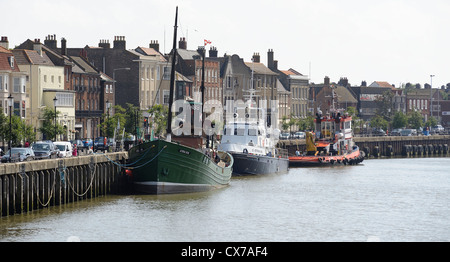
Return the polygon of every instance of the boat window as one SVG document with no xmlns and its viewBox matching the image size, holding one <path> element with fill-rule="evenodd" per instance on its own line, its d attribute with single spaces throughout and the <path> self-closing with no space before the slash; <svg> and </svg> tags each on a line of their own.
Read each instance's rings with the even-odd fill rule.
<svg viewBox="0 0 450 262">
<path fill-rule="evenodd" d="M 252 128 L 250 129 L 248 129 L 248 135 L 251 136 L 256 136 L 257 134 L 257 130 Z"/>
<path fill-rule="evenodd" d="M 234 133 L 236 135 L 240 136 L 244 136 L 245 132 L 245 129 L 243 128 L 235 128 Z"/>
<path fill-rule="evenodd" d="M 351 127 L 351 123 L 349 120 L 348 122 L 344 122 L 344 129 L 350 129 Z"/>
</svg>

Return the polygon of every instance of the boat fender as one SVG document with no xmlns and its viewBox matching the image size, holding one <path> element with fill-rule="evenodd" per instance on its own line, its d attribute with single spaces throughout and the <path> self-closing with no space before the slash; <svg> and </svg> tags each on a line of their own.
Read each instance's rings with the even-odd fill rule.
<svg viewBox="0 0 450 262">
<path fill-rule="evenodd" d="M 335 160 L 333 159 L 331 159 L 330 162 L 332 165 L 334 164 Z"/>
<path fill-rule="evenodd" d="M 322 163 L 323 163 L 323 159 L 322 158 L 318 158 L 319 162 Z"/>
<path fill-rule="evenodd" d="M 130 177 L 134 176 L 132 174 L 132 170 L 130 169 L 126 169 L 125 171 L 125 175 L 129 177 Z"/>
<path fill-rule="evenodd" d="M 248 150 L 245 148 L 244 147 L 243 152 L 244 154 L 248 154 Z"/>
</svg>

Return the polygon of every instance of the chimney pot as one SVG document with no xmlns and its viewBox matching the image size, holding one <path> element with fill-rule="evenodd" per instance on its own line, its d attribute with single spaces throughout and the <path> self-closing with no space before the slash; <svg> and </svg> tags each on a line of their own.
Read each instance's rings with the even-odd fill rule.
<svg viewBox="0 0 450 262">
<path fill-rule="evenodd" d="M 114 45 L 113 49 L 120 49 L 124 50 L 126 49 L 126 45 L 125 36 L 115 36 Z"/>
<path fill-rule="evenodd" d="M 149 47 L 154 49 L 159 52 L 159 45 L 158 40 L 151 40 Z"/>
<path fill-rule="evenodd" d="M 179 48 L 182 49 L 186 50 L 187 48 L 187 43 L 185 38 L 183 37 L 181 38 L 180 39 L 179 44 Z"/>
</svg>

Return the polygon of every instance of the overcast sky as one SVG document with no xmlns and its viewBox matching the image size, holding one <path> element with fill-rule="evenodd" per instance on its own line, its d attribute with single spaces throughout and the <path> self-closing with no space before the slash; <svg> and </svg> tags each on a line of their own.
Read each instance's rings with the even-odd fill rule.
<svg viewBox="0 0 450 262">
<path fill-rule="evenodd" d="M 267 64 L 267 51 L 272 48 L 280 70 L 292 68 L 310 77 L 312 82 L 321 83 L 326 75 L 336 82 L 342 77 L 347 77 L 352 85 L 359 85 L 364 79 L 369 84 L 375 81 L 386 81 L 397 86 L 407 82 L 424 84 L 430 82 L 430 75 L 433 74 L 433 88 L 450 82 L 450 1 L 444 0 L 280 0 L 272 1 L 266 0 L 250 1 L 246 0 L 208 1 L 186 0 L 130 0 L 126 1 L 86 0 L 69 1 L 63 0 L 0 0 L 2 15 L 1 36 L 8 36 L 11 48 L 29 39 L 41 38 L 42 43 L 48 34 L 56 34 L 59 48 L 62 36 L 67 39 L 69 47 L 97 46 L 100 39 L 109 39 L 111 45 L 115 35 L 126 37 L 127 49 L 148 45 L 151 40 L 159 40 L 161 52 L 169 52 L 172 44 L 175 7 L 179 5 L 179 26 L 178 37 L 187 37 L 188 49 L 196 49 L 206 38 L 219 50 L 219 56 L 237 54 L 249 62 L 254 52 L 259 52 L 263 63 Z"/>
</svg>

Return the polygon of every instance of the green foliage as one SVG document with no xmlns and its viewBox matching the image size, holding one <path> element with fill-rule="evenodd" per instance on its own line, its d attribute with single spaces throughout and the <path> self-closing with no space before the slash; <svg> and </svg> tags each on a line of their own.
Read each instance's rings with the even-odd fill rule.
<svg viewBox="0 0 450 262">
<path fill-rule="evenodd" d="M 430 117 L 425 124 L 425 127 L 429 127 L 430 128 L 437 125 L 438 123 L 435 117 Z"/>
<path fill-rule="evenodd" d="M 148 112 L 150 113 L 149 126 L 150 126 L 154 129 L 156 137 L 157 136 L 159 136 L 164 135 L 166 126 L 167 126 L 168 112 L 168 107 L 164 105 L 161 105 L 157 104 L 151 107 Z"/>
<path fill-rule="evenodd" d="M 423 126 L 423 119 L 421 114 L 417 111 L 413 111 L 408 114 L 408 123 L 410 127 L 414 129 L 418 129 L 418 128 Z"/>
<path fill-rule="evenodd" d="M 10 121 L 9 117 L 2 113 L 4 109 L 0 108 L 0 136 L 4 142 L 10 140 L 10 133 L 11 135 L 12 145 L 17 146 L 25 142 L 25 141 L 29 141 L 30 143 L 35 141 L 36 134 L 34 130 L 33 126 L 25 124 L 19 116 L 15 115 L 11 115 L 11 134 L 10 131 Z"/>
<path fill-rule="evenodd" d="M 53 140 L 55 137 L 55 132 L 56 134 L 57 135 L 64 134 L 65 130 L 63 126 L 57 123 L 55 128 L 55 110 L 51 108 L 45 106 L 44 110 L 42 127 L 39 128 L 39 131 L 44 135 L 46 139 Z M 56 119 L 60 112 L 56 111 Z"/>
<path fill-rule="evenodd" d="M 392 128 L 405 128 L 408 123 L 408 119 L 407 115 L 406 115 L 399 111 L 397 111 L 394 116 L 392 123 Z"/>
<path fill-rule="evenodd" d="M 389 124 L 390 123 L 381 116 L 380 115 L 376 115 L 370 122 L 371 127 L 380 128 L 384 129 L 385 131 L 388 128 Z"/>
</svg>

